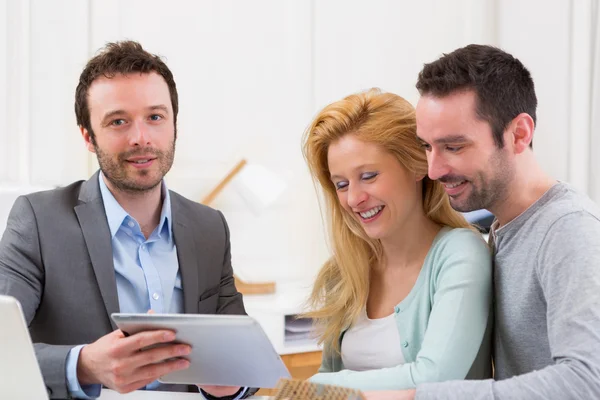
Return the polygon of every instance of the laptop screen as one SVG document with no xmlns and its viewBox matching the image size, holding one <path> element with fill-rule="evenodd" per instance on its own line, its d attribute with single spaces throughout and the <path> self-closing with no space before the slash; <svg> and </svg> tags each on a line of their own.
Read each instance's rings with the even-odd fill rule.
<svg viewBox="0 0 600 400">
<path fill-rule="evenodd" d="M 20 305 L 16 299 L 12 297 L 0 295 L 0 314 L 3 326 L 0 332 L 0 399 L 22 400 L 41 399 L 49 399 L 41 372 L 35 354 L 34 349 Z"/>
</svg>

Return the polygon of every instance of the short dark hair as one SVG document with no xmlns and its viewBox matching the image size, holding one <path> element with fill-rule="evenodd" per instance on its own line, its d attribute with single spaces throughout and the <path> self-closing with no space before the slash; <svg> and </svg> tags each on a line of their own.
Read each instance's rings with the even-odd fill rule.
<svg viewBox="0 0 600 400">
<path fill-rule="evenodd" d="M 160 57 L 144 50 L 140 43 L 133 41 L 109 42 L 98 54 L 88 61 L 80 76 L 75 95 L 75 112 L 78 126 L 85 128 L 89 132 L 91 140 L 95 145 L 95 137 L 91 126 L 88 99 L 88 90 L 96 78 L 103 76 L 111 79 L 118 74 L 127 74 L 136 73 L 145 74 L 154 72 L 162 76 L 168 85 L 174 117 L 175 132 L 178 112 L 178 95 L 175 82 L 172 73 Z"/>
<path fill-rule="evenodd" d="M 432 95 L 436 97 L 443 97 L 455 92 L 463 90 L 473 90 L 476 95 L 476 115 L 490 124 L 493 134 L 494 141 L 498 148 L 503 148 L 504 144 L 503 133 L 510 122 L 521 113 L 526 113 L 530 115 L 535 125 L 537 102 L 533 80 L 530 73 L 518 59 L 498 48 L 492 46 L 472 44 L 444 55 L 436 61 L 426 64 L 419 74 L 416 87 L 421 95 Z"/>
</svg>

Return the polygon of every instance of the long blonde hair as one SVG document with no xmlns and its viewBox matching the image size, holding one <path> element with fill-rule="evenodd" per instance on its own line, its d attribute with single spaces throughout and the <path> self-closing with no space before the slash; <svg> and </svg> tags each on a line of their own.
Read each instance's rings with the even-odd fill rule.
<svg viewBox="0 0 600 400">
<path fill-rule="evenodd" d="M 452 227 L 469 227 L 461 214 L 453 210 L 441 183 L 431 180 L 426 176 L 428 168 L 426 154 L 416 136 L 415 108 L 403 98 L 391 93 L 384 93 L 375 88 L 367 91 L 351 95 L 324 108 L 317 116 L 305 132 L 303 139 L 303 153 L 316 185 L 322 190 L 324 201 L 322 205 L 328 216 L 332 256 L 323 266 L 318 275 L 309 300 L 310 311 L 304 315 L 315 320 L 320 333 L 319 343 L 324 343 L 339 352 L 339 333 L 354 322 L 366 303 L 369 289 L 369 269 L 381 262 L 383 252 L 380 241 L 368 237 L 357 220 L 342 208 L 330 176 L 327 159 L 329 146 L 346 134 L 352 133 L 360 140 L 377 144 L 396 156 L 401 165 L 417 175 L 423 175 L 423 208 L 426 215 L 434 222 Z"/>
</svg>

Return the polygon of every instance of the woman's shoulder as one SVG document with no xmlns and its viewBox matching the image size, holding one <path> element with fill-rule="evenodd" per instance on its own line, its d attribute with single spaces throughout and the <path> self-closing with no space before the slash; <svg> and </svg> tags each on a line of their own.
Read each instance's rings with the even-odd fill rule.
<svg viewBox="0 0 600 400">
<path fill-rule="evenodd" d="M 481 248 L 488 249 L 488 246 L 483 237 L 483 235 L 471 229 L 465 228 L 455 228 L 444 226 L 437 235 L 432 246 L 440 248 L 440 249 L 459 250 L 470 248 Z"/>
<path fill-rule="evenodd" d="M 432 257 L 432 262 L 443 265 L 445 260 L 454 260 L 461 259 L 465 261 L 471 260 L 478 262 L 491 262 L 491 252 L 488 245 L 481 234 L 473 230 L 465 228 L 452 228 L 447 226 L 442 228 L 436 237 L 430 250 Z"/>
</svg>

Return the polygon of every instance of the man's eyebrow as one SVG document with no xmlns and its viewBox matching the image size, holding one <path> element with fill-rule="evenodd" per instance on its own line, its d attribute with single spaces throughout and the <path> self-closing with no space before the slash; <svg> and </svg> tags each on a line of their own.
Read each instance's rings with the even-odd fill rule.
<svg viewBox="0 0 600 400">
<path fill-rule="evenodd" d="M 465 135 L 461 135 L 460 134 L 456 135 L 451 135 L 440 138 L 433 140 L 434 144 L 440 144 L 459 143 L 470 142 L 470 138 L 469 140 Z M 421 138 L 417 136 L 418 140 L 423 143 L 427 143 L 426 141 Z"/>
<path fill-rule="evenodd" d="M 105 124 L 106 121 L 116 116 L 126 115 L 125 114 L 127 113 L 123 110 L 112 110 L 104 115 L 102 119 L 102 124 Z"/>
<path fill-rule="evenodd" d="M 167 113 L 168 113 L 169 110 L 167 106 L 165 105 L 159 104 L 161 105 L 155 105 L 147 107 L 148 110 L 161 110 Z"/>
</svg>

